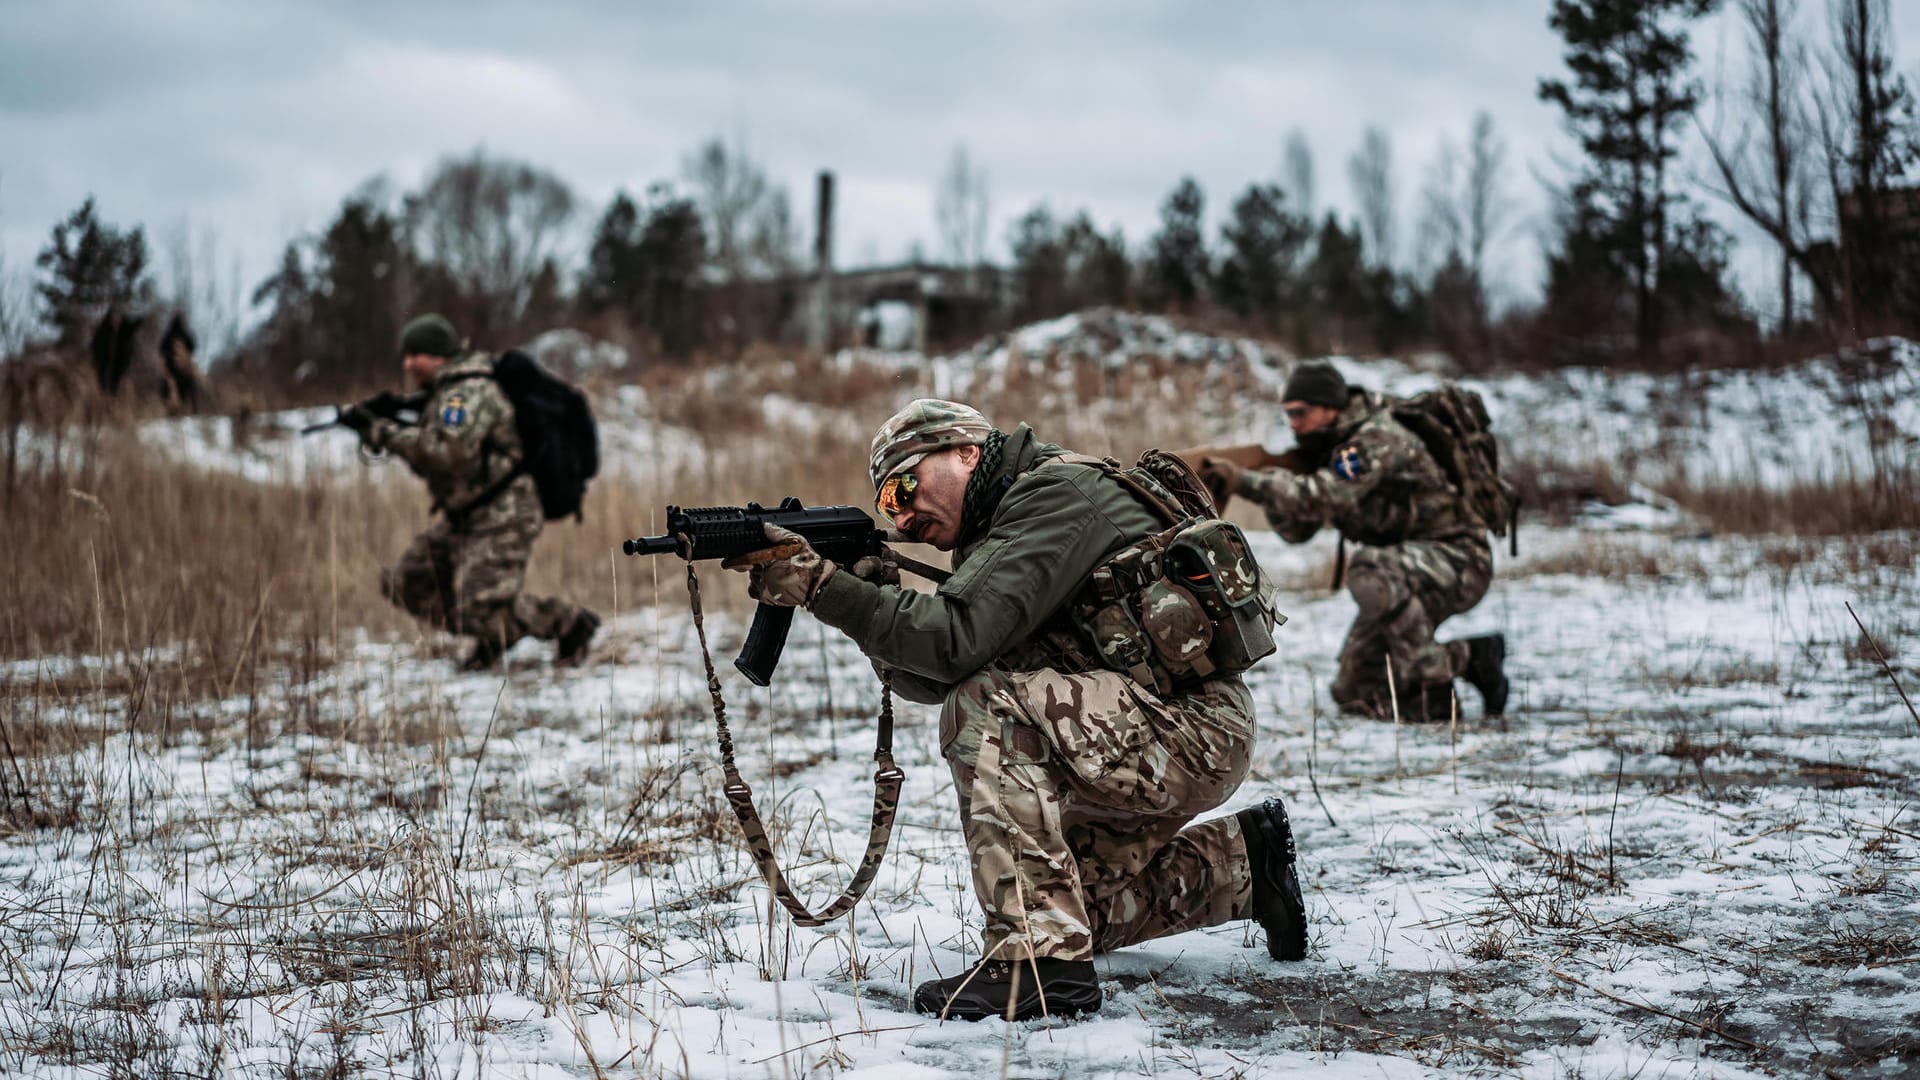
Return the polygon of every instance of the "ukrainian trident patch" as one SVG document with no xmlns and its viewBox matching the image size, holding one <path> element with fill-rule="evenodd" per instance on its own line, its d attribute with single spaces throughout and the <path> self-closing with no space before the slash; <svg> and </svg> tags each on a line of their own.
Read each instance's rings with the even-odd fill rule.
<svg viewBox="0 0 1920 1080">
<path fill-rule="evenodd" d="M 442 424 L 449 427 L 458 427 L 463 425 L 467 417 L 463 395 L 459 393 L 451 393 L 446 399 L 440 414 Z"/>
<path fill-rule="evenodd" d="M 1336 451 L 1333 457 L 1332 468 L 1336 475 L 1342 480 L 1351 482 L 1356 481 L 1367 472 L 1367 466 L 1361 454 L 1358 446 L 1349 444 Z"/>
</svg>

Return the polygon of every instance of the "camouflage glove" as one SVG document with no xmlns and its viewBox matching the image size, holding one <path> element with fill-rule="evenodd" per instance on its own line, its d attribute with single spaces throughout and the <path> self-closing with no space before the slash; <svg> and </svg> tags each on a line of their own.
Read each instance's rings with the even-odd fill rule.
<svg viewBox="0 0 1920 1080">
<path fill-rule="evenodd" d="M 899 565 L 891 559 L 892 551 L 883 548 L 882 554 L 878 556 L 864 556 L 847 568 L 854 576 L 877 585 L 899 586 L 901 578 Z"/>
<path fill-rule="evenodd" d="M 802 536 L 788 529 L 770 523 L 763 525 L 764 533 L 773 546 L 722 562 L 723 568 L 748 571 L 749 577 L 748 590 L 751 597 L 759 602 L 786 607 L 809 606 L 821 587 L 838 570 L 835 563 L 820 556 Z"/>
</svg>

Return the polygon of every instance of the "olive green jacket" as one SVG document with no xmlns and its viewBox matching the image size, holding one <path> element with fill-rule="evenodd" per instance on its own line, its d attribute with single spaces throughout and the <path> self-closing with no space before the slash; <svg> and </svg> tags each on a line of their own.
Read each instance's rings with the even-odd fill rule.
<svg viewBox="0 0 1920 1080">
<path fill-rule="evenodd" d="M 869 657 L 895 670 L 894 689 L 906 699 L 927 704 L 941 703 L 954 685 L 1027 641 L 1071 598 L 1096 568 L 1121 548 L 1164 529 L 1164 524 L 1122 485 L 1095 466 L 1059 460 L 1062 448 L 1038 441 L 1024 423 L 1010 433 L 998 469 L 988 482 L 1009 485 L 985 530 L 962 538 L 953 555 L 954 575 L 931 594 L 869 583 L 849 573 L 834 573 L 812 602 L 814 616 L 848 634 Z"/>
<path fill-rule="evenodd" d="M 437 374 L 417 426 L 377 417 L 362 438 L 369 447 L 394 453 L 426 482 L 437 509 L 457 511 L 469 505 L 515 466 L 523 453 L 511 401 L 493 376 L 492 360 L 486 353 L 475 352 L 448 361 Z M 523 473 L 492 499 L 455 523 L 466 531 L 478 531 L 531 515 L 536 521 L 543 518 L 534 479 Z"/>
<path fill-rule="evenodd" d="M 1307 540 L 1323 525 L 1333 525 L 1345 538 L 1366 545 L 1384 546 L 1409 541 L 1454 541 L 1487 545 L 1484 526 L 1462 501 L 1420 437 L 1392 417 L 1387 401 L 1378 395 L 1356 391 L 1331 430 L 1334 449 L 1324 464 L 1304 476 L 1283 469 L 1242 472 L 1235 492 L 1260 504 L 1270 523 L 1283 539 L 1296 544 Z"/>
</svg>

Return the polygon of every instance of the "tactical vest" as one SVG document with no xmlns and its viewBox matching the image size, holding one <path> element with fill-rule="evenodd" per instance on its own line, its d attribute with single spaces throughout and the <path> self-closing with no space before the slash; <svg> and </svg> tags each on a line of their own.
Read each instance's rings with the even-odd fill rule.
<svg viewBox="0 0 1920 1080">
<path fill-rule="evenodd" d="M 1286 620 L 1277 610 L 1275 587 L 1259 567 L 1242 530 L 1219 517 L 1202 481 L 1181 458 L 1156 449 L 1145 452 L 1131 469 L 1109 459 L 1070 454 L 1054 460 L 1099 467 L 1155 513 L 1169 527 L 1118 550 L 1092 572 L 1088 580 L 1033 641 L 1003 660 L 1015 670 L 1044 666 L 1071 671 L 1108 669 L 1122 672 L 1161 695 L 1189 690 L 1205 679 L 1241 674 L 1276 649 L 1271 631 Z"/>
</svg>

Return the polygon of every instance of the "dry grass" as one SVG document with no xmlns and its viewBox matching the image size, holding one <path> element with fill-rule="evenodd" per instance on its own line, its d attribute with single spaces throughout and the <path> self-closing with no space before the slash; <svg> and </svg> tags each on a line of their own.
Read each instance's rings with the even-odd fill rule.
<svg viewBox="0 0 1920 1080">
<path fill-rule="evenodd" d="M 1869 476 L 1848 475 L 1776 486 L 1740 479 L 1674 483 L 1663 492 L 1715 531 L 1744 535 L 1785 534 L 1807 536 L 1845 536 L 1920 528 L 1920 468 L 1894 468 Z"/>
</svg>

